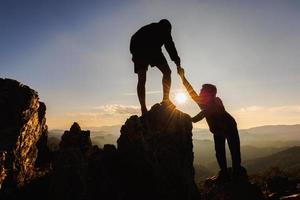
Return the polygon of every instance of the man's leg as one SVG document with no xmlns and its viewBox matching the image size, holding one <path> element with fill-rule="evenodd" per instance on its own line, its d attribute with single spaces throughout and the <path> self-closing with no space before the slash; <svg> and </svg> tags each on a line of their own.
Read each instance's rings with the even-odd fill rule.
<svg viewBox="0 0 300 200">
<path fill-rule="evenodd" d="M 138 94 L 139 102 L 140 102 L 142 115 L 146 113 L 147 111 L 145 96 L 145 88 L 146 78 L 146 74 L 147 70 L 140 70 L 137 72 L 138 76 L 137 93 Z"/>
<path fill-rule="evenodd" d="M 232 163 L 233 170 L 239 170 L 241 166 L 241 160 L 240 145 L 240 141 L 239 137 L 238 130 L 234 130 L 227 138 L 227 142 L 231 153 Z"/>
<path fill-rule="evenodd" d="M 227 171 L 227 163 L 226 159 L 225 142 L 225 137 L 221 135 L 218 135 L 214 134 L 214 140 L 216 156 L 219 166 L 221 171 Z"/>
<path fill-rule="evenodd" d="M 169 96 L 171 84 L 171 71 L 168 65 L 169 64 L 159 64 L 161 65 L 157 65 L 157 68 L 161 71 L 163 75 L 162 79 L 163 91 L 163 101 L 170 101 Z"/>
</svg>

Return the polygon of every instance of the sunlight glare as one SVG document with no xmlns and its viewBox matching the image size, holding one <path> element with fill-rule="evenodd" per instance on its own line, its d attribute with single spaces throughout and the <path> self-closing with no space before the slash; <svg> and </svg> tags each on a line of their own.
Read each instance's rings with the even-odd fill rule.
<svg viewBox="0 0 300 200">
<path fill-rule="evenodd" d="M 184 104 L 186 102 L 187 98 L 186 94 L 183 92 L 179 92 L 175 94 L 175 101 L 179 104 Z"/>
</svg>

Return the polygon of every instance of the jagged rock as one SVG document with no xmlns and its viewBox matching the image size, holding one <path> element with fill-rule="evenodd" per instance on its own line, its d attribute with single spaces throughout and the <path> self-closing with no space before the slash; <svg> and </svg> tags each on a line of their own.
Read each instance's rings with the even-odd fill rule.
<svg viewBox="0 0 300 200">
<path fill-rule="evenodd" d="M 249 181 L 246 170 L 243 168 L 244 171 L 243 176 L 237 177 L 233 177 L 232 174 L 231 169 L 229 169 L 230 179 L 225 181 L 225 180 L 220 181 L 220 179 L 213 177 L 207 179 L 204 184 L 204 188 L 202 194 L 202 199 L 205 200 L 242 200 L 240 199 L 247 200 L 261 200 L 265 199 L 259 187 Z"/>
<path fill-rule="evenodd" d="M 85 155 L 88 150 L 92 147 L 92 143 L 90 137 L 90 131 L 82 131 L 78 123 L 76 122 L 74 122 L 69 131 L 65 131 L 61 138 L 61 141 L 59 145 L 60 146 L 60 150 L 71 149 L 76 148 L 74 149 L 78 149 Z"/>
<path fill-rule="evenodd" d="M 6 152 L 1 152 L 0 157 L 0 184 L 1 182 L 0 186 L 0 190 L 2 185 L 2 184 L 4 181 L 7 175 L 7 172 L 5 168 L 6 154 Z"/>
<path fill-rule="evenodd" d="M 117 142 L 118 144 L 118 150 L 127 171 L 126 173 L 128 176 L 127 191 L 128 199 L 131 198 L 137 199 L 139 197 L 145 199 L 196 199 L 200 196 L 194 181 L 193 155 L 192 132 L 192 125 L 190 116 L 179 111 L 171 107 L 169 108 L 165 105 L 155 104 L 144 117 L 133 116 L 128 119 L 121 129 L 121 135 Z"/>
<path fill-rule="evenodd" d="M 39 175 L 35 167 L 35 165 L 39 152 L 47 149 L 45 142 L 38 144 L 42 139 L 47 137 L 47 129 L 45 116 L 46 106 L 39 101 L 38 93 L 26 86 L 14 80 L 8 79 L 0 79 L 0 147 L 1 154 L 0 157 L 0 186 L 2 186 L 2 190 L 9 191 L 13 188 L 21 188 L 25 183 L 29 182 Z"/>
<path fill-rule="evenodd" d="M 118 140 L 118 149 L 113 145 L 104 145 L 103 149 L 91 145 L 89 132 L 81 130 L 78 124 L 73 125 L 70 131 L 66 131 L 62 137 L 59 150 L 55 155 L 55 161 L 53 165 L 53 174 L 51 178 L 52 182 L 50 188 L 50 199 L 62 199 L 66 200 L 81 199 L 99 199 L 97 198 L 116 200 L 142 199 L 146 200 L 159 199 L 189 200 L 196 199 L 200 197 L 194 181 L 194 176 L 192 142 L 192 125 L 189 116 L 173 108 L 169 109 L 157 103 L 144 117 L 133 116 L 129 118 L 121 129 L 121 134 Z"/>
<path fill-rule="evenodd" d="M 74 122 L 69 131 L 65 131 L 61 138 L 61 141 L 59 145 L 59 150 L 54 154 L 53 171 L 50 188 L 50 193 L 51 199 L 82 199 L 86 196 L 87 186 L 87 171 L 88 165 L 87 152 L 92 149 L 92 145 L 90 137 L 90 131 L 82 131 L 78 123 Z"/>
<path fill-rule="evenodd" d="M 285 196 L 280 198 L 280 200 L 300 200 L 300 194 L 292 194 L 294 195 Z"/>
<path fill-rule="evenodd" d="M 35 163 L 35 167 L 44 169 L 45 170 L 49 169 L 49 166 L 52 160 L 52 154 L 48 146 L 48 135 L 47 126 L 45 125 L 45 129 L 42 132 L 39 139 L 36 144 L 36 146 L 38 150 L 38 155 Z M 41 120 L 43 124 L 47 124 L 46 123 L 46 117 L 45 119 L 46 110 L 46 106 L 43 102 L 39 102 L 39 108 L 38 113 L 39 111 L 39 116 L 41 117 L 40 122 Z"/>
<path fill-rule="evenodd" d="M 103 149 L 94 149 L 91 155 L 89 160 L 88 177 L 88 194 L 87 198 L 92 200 L 99 199 L 99 194 L 101 194 L 101 199 L 112 200 L 126 200 L 125 196 L 126 192 L 128 179 L 126 179 L 126 171 L 120 157 L 118 151 L 114 145 L 104 145 Z"/>
<path fill-rule="evenodd" d="M 54 155 L 53 171 L 50 180 L 50 188 L 49 199 L 60 199 L 64 200 L 85 199 L 99 199 L 99 195 L 103 199 L 119 199 L 122 194 L 120 183 L 122 180 L 122 173 L 120 173 L 121 165 L 117 150 L 115 146 L 106 144 L 102 150 L 96 146 L 92 146 L 90 136 L 90 131 L 83 131 L 77 123 L 74 123 L 70 129 L 70 131 L 65 131 L 60 142 L 59 149 Z"/>
<path fill-rule="evenodd" d="M 52 176 L 50 182 L 50 199 L 74 200 L 75 199 L 98 199 L 100 195 L 102 199 L 120 199 L 119 197 L 122 193 L 120 189 L 121 173 L 119 173 L 121 166 L 116 147 L 112 145 L 105 144 L 103 150 L 97 147 L 92 145 L 90 137 L 90 131 L 82 131 L 78 123 L 74 123 L 69 131 L 65 131 L 62 137 L 59 146 L 59 150 L 54 155 L 54 159 Z"/>
<path fill-rule="evenodd" d="M 270 200 L 292 199 L 300 199 L 300 195 L 296 195 L 300 192 L 298 185 L 299 183 L 300 185 L 300 180 L 296 179 L 291 179 L 286 176 L 282 176 L 276 175 L 278 176 L 272 176 L 268 178 L 265 182 L 266 188 L 267 199 Z"/>
</svg>

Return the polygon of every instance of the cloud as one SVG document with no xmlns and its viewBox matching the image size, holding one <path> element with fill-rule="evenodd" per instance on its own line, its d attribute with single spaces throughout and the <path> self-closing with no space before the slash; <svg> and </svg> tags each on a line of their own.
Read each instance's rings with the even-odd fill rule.
<svg viewBox="0 0 300 200">
<path fill-rule="evenodd" d="M 300 105 L 295 105 L 279 106 L 269 107 L 257 106 L 253 105 L 255 106 L 250 106 L 239 109 L 240 110 L 235 111 L 236 113 L 253 112 L 292 112 L 299 113 L 300 111 Z"/>
<path fill-rule="evenodd" d="M 239 126 L 244 128 L 264 125 L 285 124 L 299 124 L 300 122 L 300 105 L 295 105 L 273 106 L 259 106 L 253 105 L 255 106 L 250 106 L 238 109 L 238 110 L 232 112 L 233 116 L 237 119 Z"/>
<path fill-rule="evenodd" d="M 68 125 L 75 121 L 79 123 L 83 127 L 92 127 L 107 126 L 123 124 L 126 120 L 128 118 L 132 115 L 140 115 L 140 110 L 139 106 L 132 105 L 112 104 L 107 104 L 109 105 L 104 105 L 93 107 L 88 108 L 81 111 L 71 112 L 65 113 L 60 119 L 56 118 L 52 123 L 60 127 L 67 128 Z"/>
<path fill-rule="evenodd" d="M 268 109 L 269 111 L 280 112 L 295 112 L 299 113 L 300 111 L 300 105 L 294 105 L 290 106 L 284 106 L 272 107 Z"/>
<path fill-rule="evenodd" d="M 137 106 L 131 105 L 111 104 L 108 104 L 110 105 L 105 105 L 93 107 L 87 112 L 86 111 L 80 112 L 72 112 L 66 113 L 66 116 L 71 117 L 96 117 L 106 117 L 113 116 L 111 117 L 118 116 L 124 116 L 135 115 L 139 114 L 140 110 L 141 109 Z"/>
<path fill-rule="evenodd" d="M 140 112 L 140 108 L 138 106 L 128 105 L 112 104 L 114 105 L 108 105 L 95 107 L 95 109 L 105 114 L 112 114 L 127 115 L 131 115 L 138 114 Z"/>
<path fill-rule="evenodd" d="M 261 110 L 265 109 L 264 108 L 260 106 L 250 106 L 248 107 L 242 108 L 237 111 L 238 112 L 255 112 Z"/>
</svg>

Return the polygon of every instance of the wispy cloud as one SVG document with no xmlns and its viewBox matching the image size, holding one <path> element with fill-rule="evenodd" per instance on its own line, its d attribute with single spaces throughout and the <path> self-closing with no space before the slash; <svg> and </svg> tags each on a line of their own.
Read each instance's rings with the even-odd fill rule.
<svg viewBox="0 0 300 200">
<path fill-rule="evenodd" d="M 111 104 L 108 104 L 110 105 L 104 105 L 93 107 L 87 112 L 86 111 L 82 112 L 72 112 L 66 113 L 67 116 L 72 117 L 76 117 L 76 116 L 80 117 L 84 116 L 85 117 L 97 117 L 106 116 L 104 117 L 111 116 L 120 116 L 125 115 L 123 116 L 134 115 L 139 114 L 140 110 L 141 109 L 137 106 L 131 105 Z"/>
<path fill-rule="evenodd" d="M 97 110 L 106 114 L 112 114 L 129 115 L 138 114 L 140 110 L 140 108 L 138 106 L 128 105 L 112 104 L 114 105 L 109 105 L 99 106 L 95 107 L 95 110 Z"/>
<path fill-rule="evenodd" d="M 253 105 L 255 106 L 250 106 L 238 109 L 238 110 L 232 112 L 233 116 L 234 115 L 238 122 L 239 126 L 245 128 L 249 127 L 253 127 L 262 125 L 279 124 L 299 124 L 300 122 L 300 105 L 296 105 L 274 106 L 259 106 Z"/>
<path fill-rule="evenodd" d="M 67 125 L 65 124 L 71 124 L 71 122 L 76 121 L 81 125 L 84 127 L 89 127 L 96 126 L 94 127 L 103 126 L 107 126 L 119 124 L 123 124 L 129 116 L 134 115 L 139 115 L 140 113 L 140 108 L 137 106 L 133 105 L 111 104 L 107 104 L 109 105 L 104 105 L 93 107 L 91 107 L 82 111 L 70 112 L 66 113 L 58 122 L 56 119 L 55 123 L 60 125 L 60 127 L 63 127 Z"/>
<path fill-rule="evenodd" d="M 280 112 L 278 111 L 282 112 L 280 111 L 287 112 L 295 112 L 299 113 L 300 111 L 300 105 L 294 105 L 290 106 L 284 106 L 272 107 L 268 109 L 269 111 Z"/>
<path fill-rule="evenodd" d="M 234 112 L 240 113 L 251 112 L 284 112 L 292 112 L 299 113 L 300 111 L 300 105 L 295 105 L 279 106 L 269 107 L 257 106 L 253 105 L 255 106 L 250 106 L 242 108 Z"/>
</svg>

